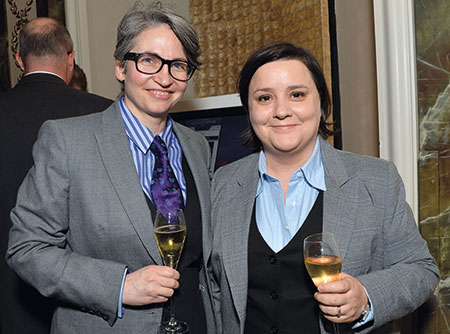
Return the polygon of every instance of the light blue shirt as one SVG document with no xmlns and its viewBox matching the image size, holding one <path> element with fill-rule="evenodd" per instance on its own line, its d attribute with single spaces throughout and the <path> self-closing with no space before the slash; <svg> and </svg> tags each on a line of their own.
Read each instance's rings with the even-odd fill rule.
<svg viewBox="0 0 450 334">
<path fill-rule="evenodd" d="M 303 224 L 312 208 L 320 191 L 326 191 L 324 171 L 320 150 L 319 138 L 317 140 L 312 155 L 305 164 L 291 175 L 285 201 L 282 187 L 280 181 L 267 173 L 266 157 L 263 151 L 260 152 L 259 161 L 259 172 L 260 176 L 256 198 L 256 220 L 259 231 L 266 242 L 274 252 L 278 252 L 285 247 L 296 234 Z"/>
<path fill-rule="evenodd" d="M 285 201 L 280 181 L 267 173 L 266 157 L 263 151 L 260 152 L 259 161 L 259 173 L 260 177 L 256 197 L 256 220 L 259 232 L 272 250 L 277 253 L 285 247 L 296 234 L 305 221 L 315 202 L 320 191 L 326 191 L 325 178 L 325 173 L 321 155 L 319 137 L 316 141 L 313 153 L 306 163 L 292 174 L 289 183 Z M 372 307 L 365 321 L 356 322 L 352 328 L 357 328 L 372 320 L 374 316 Z M 370 298 L 366 292 L 370 304 Z"/>
</svg>

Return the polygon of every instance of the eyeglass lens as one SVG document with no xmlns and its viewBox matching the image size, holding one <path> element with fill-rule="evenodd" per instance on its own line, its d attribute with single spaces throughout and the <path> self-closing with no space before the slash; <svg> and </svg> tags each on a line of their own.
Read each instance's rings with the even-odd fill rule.
<svg viewBox="0 0 450 334">
<path fill-rule="evenodd" d="M 139 55 L 137 60 L 137 64 L 139 71 L 149 74 L 154 74 L 160 71 L 163 65 L 163 61 L 155 55 L 146 54 L 144 55 Z M 181 61 L 170 61 L 169 71 L 170 75 L 176 79 L 183 80 L 188 80 L 191 73 L 191 69 L 187 62 Z"/>
</svg>

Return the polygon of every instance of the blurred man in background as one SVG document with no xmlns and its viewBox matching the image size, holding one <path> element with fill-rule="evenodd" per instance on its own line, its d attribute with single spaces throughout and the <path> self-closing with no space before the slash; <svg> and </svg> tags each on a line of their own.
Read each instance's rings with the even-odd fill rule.
<svg viewBox="0 0 450 334">
<path fill-rule="evenodd" d="M 11 224 L 9 215 L 16 202 L 17 191 L 24 177 L 32 165 L 32 147 L 37 138 L 38 129 L 45 120 L 77 116 L 104 110 L 113 102 L 109 99 L 68 87 L 73 74 L 74 64 L 73 42 L 68 31 L 61 23 L 49 18 L 38 18 L 27 23 L 19 34 L 19 51 L 16 55 L 16 59 L 25 75 L 14 88 L 0 94 L 0 154 L 2 161 L 0 165 L 0 187 L 1 191 L 0 206 L 0 333 L 28 334 L 50 333 L 51 314 L 53 309 L 51 301 L 46 299 L 18 278 L 5 262 L 8 234 Z"/>
</svg>

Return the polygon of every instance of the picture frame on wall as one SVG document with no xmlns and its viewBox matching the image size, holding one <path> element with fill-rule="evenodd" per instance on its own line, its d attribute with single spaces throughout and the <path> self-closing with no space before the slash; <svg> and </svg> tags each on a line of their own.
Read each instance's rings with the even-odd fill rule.
<svg viewBox="0 0 450 334">
<path fill-rule="evenodd" d="M 208 142 L 211 150 L 210 175 L 212 177 L 214 172 L 220 167 L 244 157 L 253 153 L 253 148 L 244 146 L 242 135 L 248 127 L 247 117 L 242 106 L 236 106 L 234 107 L 229 107 L 204 110 L 196 110 L 170 113 L 172 119 L 204 135 Z"/>
</svg>

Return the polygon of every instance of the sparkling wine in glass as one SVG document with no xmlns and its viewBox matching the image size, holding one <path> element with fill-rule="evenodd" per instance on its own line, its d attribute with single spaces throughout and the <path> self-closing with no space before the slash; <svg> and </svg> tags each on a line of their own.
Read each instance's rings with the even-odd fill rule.
<svg viewBox="0 0 450 334">
<path fill-rule="evenodd" d="M 184 244 L 186 235 L 186 224 L 184 215 L 182 210 L 177 210 L 176 212 L 164 214 L 158 211 L 157 212 L 154 225 L 154 231 L 157 244 L 164 264 L 174 269 L 177 268 Z M 188 332 L 189 328 L 186 322 L 176 320 L 172 296 L 170 299 L 170 316 L 169 321 L 162 323 L 158 331 L 159 334 L 183 334 Z"/>
<path fill-rule="evenodd" d="M 304 243 L 304 260 L 306 268 L 315 285 L 318 286 L 322 283 L 327 283 L 340 280 L 341 276 L 342 259 L 334 237 L 331 233 L 318 233 L 305 238 Z"/>
<path fill-rule="evenodd" d="M 319 234 L 314 234 L 304 239 L 304 261 L 307 271 L 317 288 L 322 283 L 327 283 L 342 279 L 341 278 L 342 259 L 339 250 L 333 234 L 329 233 L 317 233 Z M 333 322 L 333 325 L 335 333 L 339 334 L 339 330 L 336 323 Z"/>
</svg>

